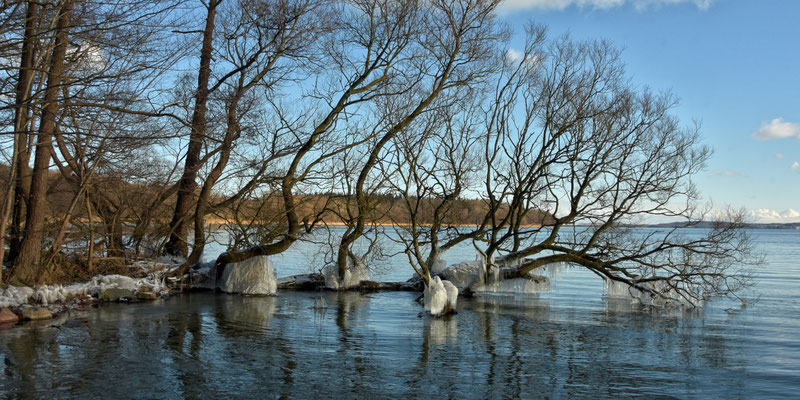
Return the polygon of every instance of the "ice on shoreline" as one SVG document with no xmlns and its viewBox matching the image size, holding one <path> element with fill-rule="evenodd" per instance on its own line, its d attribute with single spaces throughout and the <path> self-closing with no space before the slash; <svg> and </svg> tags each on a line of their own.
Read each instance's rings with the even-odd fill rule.
<svg viewBox="0 0 800 400">
<path fill-rule="evenodd" d="M 59 302 L 65 302 L 68 298 L 82 295 L 99 296 L 104 290 L 116 288 L 134 291 L 139 291 L 142 287 L 146 287 L 151 291 L 157 293 L 167 289 L 165 275 L 178 265 L 167 266 L 158 262 L 139 262 L 133 263 L 133 267 L 143 271 L 152 271 L 142 278 L 133 278 L 121 275 L 99 275 L 86 282 L 82 282 L 65 285 L 46 285 L 33 287 L 17 286 L 8 286 L 0 289 L 0 307 L 17 307 L 27 304 L 35 303 L 47 306 Z"/>
</svg>

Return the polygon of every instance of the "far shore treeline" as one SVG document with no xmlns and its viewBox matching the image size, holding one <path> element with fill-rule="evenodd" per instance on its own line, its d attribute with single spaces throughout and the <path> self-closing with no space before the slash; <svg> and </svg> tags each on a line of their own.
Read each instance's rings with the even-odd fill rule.
<svg viewBox="0 0 800 400">
<path fill-rule="evenodd" d="M 516 33 L 497 19 L 498 0 L 137 0 L 110 2 L 103 0 L 11 0 L 0 3 L 0 135 L 1 165 L 0 259 L 6 264 L 1 283 L 30 285 L 79 279 L 118 268 L 133 260 L 169 255 L 184 261 L 176 275 L 198 262 L 213 229 L 231 233 L 230 249 L 215 262 L 221 270 L 231 263 L 282 253 L 306 237 L 324 235 L 327 224 L 341 227 L 327 239 L 331 260 L 319 260 L 335 271 L 341 289 L 352 268 L 368 267 L 375 247 L 389 227 L 413 270 L 430 284 L 431 268 L 449 248 L 470 242 L 482 256 L 483 277 L 530 278 L 538 268 L 559 262 L 588 269 L 600 277 L 663 298 L 696 302 L 714 295 L 739 296 L 759 262 L 746 231 L 743 211 L 713 212 L 691 180 L 712 155 L 701 143 L 700 127 L 681 122 L 672 112 L 678 101 L 666 88 L 650 88 L 626 75 L 623 52 L 602 38 L 580 41 L 567 36 L 549 37 L 546 28 L 533 21 Z M 630 228 L 655 219 L 676 222 L 657 234 L 641 235 Z M 707 226 L 701 238 L 682 235 L 681 227 Z"/>
</svg>

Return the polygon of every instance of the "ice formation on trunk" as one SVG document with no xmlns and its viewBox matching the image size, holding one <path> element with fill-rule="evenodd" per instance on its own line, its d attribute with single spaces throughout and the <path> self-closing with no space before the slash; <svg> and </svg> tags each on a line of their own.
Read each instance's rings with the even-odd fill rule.
<svg viewBox="0 0 800 400">
<path fill-rule="evenodd" d="M 324 268 L 325 287 L 336 290 L 341 289 L 349 289 L 358 286 L 362 280 L 369 280 L 369 271 L 367 267 L 363 262 L 359 262 L 354 266 L 349 264 L 349 268 L 345 271 L 344 279 L 339 279 L 338 268 L 334 263 Z"/>
<path fill-rule="evenodd" d="M 237 263 L 227 264 L 219 283 L 219 287 L 223 292 L 232 293 L 237 293 L 247 295 L 272 295 L 276 293 L 277 289 L 277 282 L 275 269 L 269 257 L 265 256 L 254 257 Z"/>
<path fill-rule="evenodd" d="M 450 309 L 454 310 L 457 302 L 458 290 L 452 283 L 447 280 L 443 281 L 437 276 L 431 279 L 430 284 L 425 286 L 423 294 L 425 310 L 432 315 L 437 316 L 441 315 L 446 311 Z"/>
<path fill-rule="evenodd" d="M 551 290 L 551 284 L 561 276 L 562 264 L 553 264 L 539 268 L 536 272 L 544 274 L 549 278 L 544 281 L 538 281 L 533 279 L 521 278 L 503 279 L 503 268 L 516 268 L 523 260 L 508 260 L 501 258 L 496 259 L 499 264 L 491 267 L 487 283 L 484 280 L 486 267 L 483 263 L 483 257 L 479 254 L 479 260 L 454 264 L 442 271 L 441 276 L 452 283 L 460 290 L 469 289 L 474 292 L 503 293 L 526 293 L 531 294 L 547 292 Z"/>
<path fill-rule="evenodd" d="M 702 305 L 702 301 L 691 301 L 679 295 L 668 287 L 667 283 L 663 281 L 645 282 L 637 284 L 643 287 L 651 289 L 661 294 L 661 296 L 654 295 L 647 291 L 642 291 L 631 286 L 623 282 L 616 281 L 605 278 L 605 286 L 606 296 L 610 298 L 623 299 L 631 299 L 632 302 L 637 303 L 647 306 L 663 307 L 672 304 L 676 304 L 693 307 Z"/>
<path fill-rule="evenodd" d="M 491 284 L 481 286 L 481 292 L 519 294 L 532 294 L 550 292 L 550 285 L 549 280 L 547 281 L 538 282 L 532 279 L 520 278 L 514 278 L 512 279 L 508 279 L 500 280 Z"/>
</svg>

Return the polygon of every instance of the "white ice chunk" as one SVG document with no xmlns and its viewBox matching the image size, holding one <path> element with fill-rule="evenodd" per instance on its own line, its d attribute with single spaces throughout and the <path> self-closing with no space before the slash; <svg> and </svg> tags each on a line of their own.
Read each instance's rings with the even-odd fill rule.
<svg viewBox="0 0 800 400">
<path fill-rule="evenodd" d="M 605 278 L 605 289 L 607 298 L 624 299 L 631 299 L 632 302 L 641 304 L 645 306 L 652 306 L 661 307 L 673 304 L 677 304 L 687 306 L 703 306 L 703 301 L 692 299 L 687 299 L 681 296 L 671 287 L 666 282 L 662 281 L 641 282 L 636 284 L 643 288 L 650 289 L 661 295 L 655 295 L 648 291 L 635 288 L 623 282 L 616 281 Z"/>
<path fill-rule="evenodd" d="M 336 265 L 332 264 L 324 268 L 325 287 L 336 290 L 341 289 L 348 289 L 358 286 L 361 281 L 365 280 L 369 280 L 369 271 L 367 267 L 364 263 L 359 262 L 354 266 L 351 265 L 345 272 L 344 279 L 339 279 L 338 269 Z"/>
<path fill-rule="evenodd" d="M 276 293 L 277 289 L 277 283 L 275 269 L 269 257 L 264 256 L 250 258 L 242 262 L 227 264 L 221 278 L 219 286 L 222 291 L 230 293 L 238 293 L 246 295 L 271 295 Z"/>
</svg>

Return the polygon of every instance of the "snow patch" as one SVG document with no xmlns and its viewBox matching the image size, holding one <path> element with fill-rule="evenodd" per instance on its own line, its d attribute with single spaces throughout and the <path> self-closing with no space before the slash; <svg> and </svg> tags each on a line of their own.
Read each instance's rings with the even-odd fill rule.
<svg viewBox="0 0 800 400">
<path fill-rule="evenodd" d="M 277 282 L 275 269 L 269 257 L 263 256 L 250 258 L 242 262 L 227 264 L 220 281 L 219 288 L 223 291 L 229 293 L 239 293 L 245 295 L 274 295 L 277 291 Z"/>
</svg>

